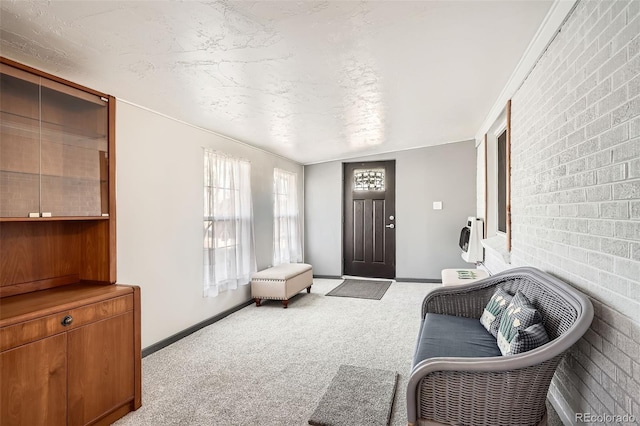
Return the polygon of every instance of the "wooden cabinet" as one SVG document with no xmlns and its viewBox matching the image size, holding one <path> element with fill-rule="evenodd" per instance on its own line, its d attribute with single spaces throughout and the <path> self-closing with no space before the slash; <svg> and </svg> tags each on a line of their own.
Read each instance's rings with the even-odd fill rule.
<svg viewBox="0 0 640 426">
<path fill-rule="evenodd" d="M 112 284 L 116 282 L 115 130 L 115 98 L 0 57 L 0 298 L 38 290 L 81 282 Z"/>
<path fill-rule="evenodd" d="M 75 425 L 108 424 L 141 406 L 140 292 L 138 287 L 116 285 L 115 132 L 115 98 L 0 57 L 0 421 L 0 425 Z"/>
<path fill-rule="evenodd" d="M 0 353 L 0 365 L 2 388 L 2 394 L 0 400 L 0 417 L 2 425 L 66 425 L 66 401 L 67 381 L 66 334 L 61 334 L 40 340 L 9 350 Z"/>
<path fill-rule="evenodd" d="M 2 310 L 0 314 L 0 368 L 2 380 L 0 417 L 2 425 L 75 425 L 106 424 L 141 406 L 140 363 L 140 300 L 138 287 L 115 285 L 105 286 L 77 284 L 2 299 Z"/>
<path fill-rule="evenodd" d="M 119 407 L 131 401 L 134 394 L 132 384 L 134 380 L 133 362 L 131 362 L 133 351 L 133 313 L 131 311 L 122 315 L 82 327 L 69 333 L 68 347 L 69 401 L 69 425 L 85 425 L 104 414 L 106 408 Z"/>
</svg>

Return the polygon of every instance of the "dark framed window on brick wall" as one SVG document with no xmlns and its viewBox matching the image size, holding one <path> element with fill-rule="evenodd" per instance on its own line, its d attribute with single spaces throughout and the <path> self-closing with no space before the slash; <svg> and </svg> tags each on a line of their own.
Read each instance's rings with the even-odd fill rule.
<svg viewBox="0 0 640 426">
<path fill-rule="evenodd" d="M 510 207 L 511 167 L 510 163 L 511 129 L 511 101 L 509 100 L 505 108 L 485 135 L 484 141 L 485 175 L 485 237 L 490 238 L 502 235 L 507 240 L 504 248 L 508 253 L 511 249 L 511 220 Z"/>
<path fill-rule="evenodd" d="M 507 177 L 508 173 L 507 166 L 507 131 L 506 129 L 497 137 L 497 226 L 498 232 L 507 233 Z"/>
</svg>

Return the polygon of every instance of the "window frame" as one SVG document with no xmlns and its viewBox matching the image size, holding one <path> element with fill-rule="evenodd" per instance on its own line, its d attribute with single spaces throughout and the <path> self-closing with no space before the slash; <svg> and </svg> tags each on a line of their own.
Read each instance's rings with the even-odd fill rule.
<svg viewBox="0 0 640 426">
<path fill-rule="evenodd" d="M 484 199 L 485 209 L 484 238 L 488 239 L 494 236 L 502 236 L 506 241 L 506 251 L 511 252 L 511 140 L 511 100 L 508 100 L 505 108 L 489 131 L 484 136 L 484 154 L 485 184 Z M 499 163 L 498 152 L 498 137 L 506 132 L 505 161 L 505 206 L 506 230 L 503 232 L 498 229 L 499 225 L 498 213 L 501 208 L 499 204 L 498 189 L 498 167 Z M 492 145 L 494 155 L 492 159 L 491 169 L 490 171 L 489 152 L 489 145 Z M 489 232 L 489 225 L 491 221 L 495 221 L 496 225 L 492 233 Z M 491 173 L 493 180 L 490 186 L 489 174 Z M 494 195 L 493 199 L 490 195 Z"/>
<path fill-rule="evenodd" d="M 299 200 L 298 187 L 298 174 L 287 170 L 275 167 L 273 174 L 274 181 L 273 184 L 273 194 L 274 198 L 273 205 L 273 249 L 272 264 L 275 265 L 281 263 L 280 256 L 276 257 L 276 238 L 282 243 L 282 235 L 276 236 L 276 229 L 282 229 L 282 227 L 277 227 L 276 222 L 283 220 L 295 220 L 297 232 L 296 241 L 293 242 L 299 246 L 294 249 L 298 252 L 293 254 L 297 255 L 293 258 L 291 249 L 293 237 L 288 235 L 286 239 L 288 254 L 287 258 L 300 263 L 303 259 L 302 224 Z M 295 206 L 295 211 L 288 211 L 283 214 L 277 214 L 277 207 L 281 197 L 287 197 L 294 194 Z M 287 177 L 287 179 L 293 179 L 293 182 L 287 181 L 287 188 L 293 186 L 293 192 L 286 193 L 278 191 L 279 187 L 277 183 L 277 173 Z M 289 205 L 291 201 L 285 203 Z"/>
<path fill-rule="evenodd" d="M 494 142 L 496 146 L 494 163 L 496 167 L 493 171 L 495 176 L 496 190 L 496 196 L 494 214 L 493 220 L 495 220 L 496 226 L 496 234 L 503 235 L 507 234 L 506 230 L 507 226 L 506 209 L 507 202 L 506 197 L 506 189 L 509 178 L 507 171 L 505 170 L 504 180 L 505 188 L 505 195 L 504 206 L 500 201 L 500 165 L 501 160 L 500 155 L 500 137 L 505 133 L 505 156 L 504 163 L 506 169 L 506 150 L 508 149 L 506 141 L 507 137 L 507 131 L 506 120 L 498 129 L 495 133 Z M 505 230 L 500 229 L 501 224 L 500 221 L 500 211 L 502 209 L 505 216 Z"/>
<path fill-rule="evenodd" d="M 217 254 L 226 251 L 234 251 L 236 259 L 238 251 L 249 252 L 249 261 L 242 263 L 247 268 L 228 270 L 222 279 L 213 284 L 207 281 L 206 274 L 203 278 L 204 290 L 203 297 L 215 297 L 219 292 L 237 288 L 237 284 L 244 285 L 249 283 L 248 277 L 255 271 L 255 261 L 251 191 L 250 186 L 240 184 L 234 186 L 230 181 L 221 183 L 209 178 L 209 172 L 215 168 L 215 164 L 207 163 L 216 155 L 237 163 L 229 167 L 239 167 L 238 176 L 245 176 L 244 182 L 251 179 L 251 162 L 247 160 L 204 148 L 203 211 L 203 259 L 210 257 L 212 251 L 217 262 Z M 216 191 L 224 192 L 229 197 L 223 197 L 222 201 L 234 198 L 236 206 L 241 206 L 240 211 L 233 213 L 229 212 L 221 213 L 225 208 L 214 208 L 210 211 L 207 201 L 209 194 L 213 199 L 215 205 L 217 200 Z M 215 234 L 209 237 L 208 233 L 214 233 L 222 229 L 223 233 L 230 231 L 226 226 L 239 227 L 244 230 L 240 237 L 232 233 L 219 241 Z M 222 224 L 216 231 L 216 224 Z M 206 270 L 207 265 L 206 260 L 203 266 Z"/>
</svg>

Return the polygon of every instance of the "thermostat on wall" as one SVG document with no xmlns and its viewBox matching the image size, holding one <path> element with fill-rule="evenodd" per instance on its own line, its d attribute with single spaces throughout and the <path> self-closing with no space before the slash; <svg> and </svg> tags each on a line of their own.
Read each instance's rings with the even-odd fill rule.
<svg viewBox="0 0 640 426">
<path fill-rule="evenodd" d="M 443 206 L 443 203 L 440 201 L 434 201 L 433 204 L 433 209 L 436 210 L 442 210 Z"/>
</svg>

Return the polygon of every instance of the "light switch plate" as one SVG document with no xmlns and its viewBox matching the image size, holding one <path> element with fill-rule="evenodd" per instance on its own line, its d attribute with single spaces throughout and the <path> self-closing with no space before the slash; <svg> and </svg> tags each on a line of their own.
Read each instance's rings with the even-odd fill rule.
<svg viewBox="0 0 640 426">
<path fill-rule="evenodd" d="M 436 210 L 442 210 L 443 206 L 442 202 L 440 201 L 434 201 L 433 204 L 433 209 Z"/>
</svg>

